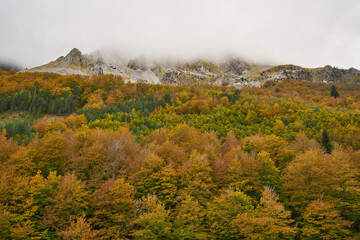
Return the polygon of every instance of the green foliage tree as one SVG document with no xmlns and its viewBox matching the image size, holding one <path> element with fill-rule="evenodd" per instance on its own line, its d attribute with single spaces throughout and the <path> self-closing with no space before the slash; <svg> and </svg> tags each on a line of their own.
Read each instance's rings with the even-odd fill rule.
<svg viewBox="0 0 360 240">
<path fill-rule="evenodd" d="M 146 240 L 155 239 L 172 239 L 172 225 L 170 219 L 169 211 L 165 209 L 165 206 L 157 199 L 156 195 L 151 195 L 142 198 L 142 203 L 140 201 L 141 209 L 138 216 L 135 220 L 135 222 L 138 226 L 138 230 L 134 231 L 134 235 L 136 239 L 142 239 Z"/>
<path fill-rule="evenodd" d="M 180 177 L 181 189 L 180 191 L 182 195 L 189 195 L 193 197 L 198 200 L 200 204 L 205 205 L 207 201 L 208 201 L 215 192 L 215 186 L 212 177 L 212 170 L 209 164 L 209 162 L 204 155 L 201 155 L 195 151 L 190 155 L 189 161 L 185 162 L 179 173 Z"/>
<path fill-rule="evenodd" d="M 252 203 L 250 198 L 242 192 L 229 190 L 218 197 L 214 198 L 214 200 L 209 203 L 206 218 L 206 223 L 208 227 L 210 234 L 216 239 L 236 239 L 236 236 L 231 232 L 232 226 L 232 222 L 238 214 L 242 213 L 247 212 L 253 209 Z"/>
<path fill-rule="evenodd" d="M 264 151 L 261 151 L 257 156 L 257 160 L 259 161 L 258 174 L 259 177 L 261 182 L 261 185 L 274 188 L 276 191 L 280 192 L 282 189 L 282 181 L 281 177 L 280 172 L 273 161 L 270 157 L 270 154 Z"/>
<path fill-rule="evenodd" d="M 294 239 L 297 229 L 298 228 L 290 226 L 293 222 L 290 211 L 286 211 L 284 206 L 278 202 L 278 198 L 275 193 L 271 188 L 265 187 L 261 197 L 259 205 L 254 210 L 247 212 L 241 213 L 233 220 L 232 225 L 232 232 L 236 235 L 238 239 Z"/>
<path fill-rule="evenodd" d="M 335 99 L 339 97 L 340 97 L 340 95 L 335 85 L 332 85 L 331 87 L 330 96 L 335 98 Z"/>
<path fill-rule="evenodd" d="M 11 223 L 12 215 L 10 211 L 8 211 L 8 207 L 2 204 L 0 204 L 0 238 L 3 239 L 10 239 L 11 237 Z"/>
<path fill-rule="evenodd" d="M 181 197 L 181 202 L 175 210 L 175 214 L 173 232 L 175 239 L 205 239 L 208 237 L 206 232 L 205 225 L 205 211 L 204 207 L 200 205 L 198 201 L 194 198 L 188 195 Z"/>
<path fill-rule="evenodd" d="M 326 153 L 330 154 L 332 151 L 333 147 L 331 143 L 330 138 L 326 130 L 323 130 L 322 134 L 321 143 L 323 147 L 326 152 Z"/>
</svg>

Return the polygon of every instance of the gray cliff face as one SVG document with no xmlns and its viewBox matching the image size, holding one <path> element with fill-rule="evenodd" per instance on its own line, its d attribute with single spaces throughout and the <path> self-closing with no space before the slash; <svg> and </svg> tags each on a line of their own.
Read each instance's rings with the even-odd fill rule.
<svg viewBox="0 0 360 240">
<path fill-rule="evenodd" d="M 256 78 L 260 81 L 269 80 L 281 81 L 287 79 L 293 79 L 306 81 L 317 82 L 321 82 L 338 83 L 336 82 L 355 84 L 360 84 L 360 71 L 354 68 L 346 69 L 341 69 L 327 65 L 325 67 L 312 69 L 304 68 L 299 66 L 291 65 L 281 65 L 268 69 L 264 71 Z"/>
<path fill-rule="evenodd" d="M 73 48 L 64 58 L 59 61 L 65 61 L 70 64 L 78 65 L 82 67 L 85 67 L 87 64 L 85 57 L 83 57 L 81 52 L 76 48 Z"/>
<path fill-rule="evenodd" d="M 66 56 L 62 56 L 50 63 L 30 70 L 39 71 L 47 71 L 62 74 L 75 74 L 98 75 L 103 75 L 104 73 L 102 66 L 104 65 L 104 61 L 100 58 L 96 59 L 92 59 L 91 57 L 82 54 L 77 48 L 73 48 Z"/>
<path fill-rule="evenodd" d="M 151 67 L 144 56 L 140 56 L 140 57 L 133 59 L 129 60 L 127 66 L 129 68 L 135 70 L 147 71 Z"/>
<path fill-rule="evenodd" d="M 358 70 L 354 68 L 349 68 L 348 70 L 348 74 L 356 76 L 360 76 L 360 70 Z"/>
<path fill-rule="evenodd" d="M 92 55 L 83 54 L 77 48 L 73 48 L 65 57 L 61 56 L 57 60 L 44 65 L 27 70 L 32 71 L 51 72 L 63 74 L 100 75 L 106 74 L 121 75 L 126 81 L 135 82 L 144 82 L 177 85 L 202 84 L 225 85 L 237 87 L 248 86 L 259 86 L 266 81 L 270 80 L 279 81 L 287 79 L 293 79 L 316 82 L 339 82 L 356 84 L 360 84 L 360 71 L 354 68 L 346 69 L 340 69 L 326 65 L 326 67 L 311 69 L 293 65 L 281 65 L 273 67 L 266 67 L 259 65 L 250 63 L 240 58 L 231 58 L 221 63 L 219 63 L 198 59 L 193 61 L 172 63 L 168 62 L 157 63 L 145 60 L 145 57 L 140 57 L 124 62 L 115 61 L 105 58 L 98 52 Z"/>
<path fill-rule="evenodd" d="M 89 66 L 90 68 L 90 75 L 104 75 L 104 73 L 102 67 L 101 67 L 97 65 L 90 64 Z"/>
<path fill-rule="evenodd" d="M 230 60 L 224 64 L 221 65 L 221 69 L 224 73 L 229 74 L 237 75 L 239 76 L 243 74 L 245 72 L 243 71 L 248 71 L 252 69 L 251 65 L 245 62 L 238 59 L 232 59 Z"/>
<path fill-rule="evenodd" d="M 180 76 L 180 73 L 177 71 L 173 70 L 169 70 L 165 72 L 165 73 L 161 79 L 161 83 L 166 84 L 174 85 L 178 85 Z"/>
<path fill-rule="evenodd" d="M 355 81 L 357 77 L 360 77 L 360 71 L 353 68 L 347 69 L 340 69 L 332 67 L 328 65 L 323 68 L 315 71 L 314 74 L 313 78 L 316 79 L 322 79 L 323 81 L 330 82 L 339 82 L 339 81 L 343 82 L 352 83 L 356 83 Z"/>
</svg>

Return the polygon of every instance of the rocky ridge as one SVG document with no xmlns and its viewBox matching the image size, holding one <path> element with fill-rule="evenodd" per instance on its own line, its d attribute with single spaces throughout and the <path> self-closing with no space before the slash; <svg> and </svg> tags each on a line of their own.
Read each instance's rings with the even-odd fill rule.
<svg viewBox="0 0 360 240">
<path fill-rule="evenodd" d="M 249 86 L 258 86 L 268 80 L 281 81 L 287 79 L 293 79 L 316 82 L 339 82 L 356 84 L 360 84 L 360 71 L 354 68 L 347 69 L 339 69 L 334 67 L 328 66 L 320 68 L 305 68 L 293 65 L 281 65 L 273 67 L 269 66 L 262 66 L 250 63 L 240 58 L 229 58 L 228 60 L 218 63 L 199 59 L 187 62 L 169 63 L 150 62 L 143 57 L 132 59 L 124 63 L 104 58 L 99 54 L 82 54 L 77 48 L 73 48 L 66 56 L 61 56 L 56 60 L 44 65 L 26 70 L 28 71 L 51 72 L 61 74 L 99 75 L 108 74 L 120 75 L 124 77 L 126 81 L 135 82 L 142 82 L 157 83 L 177 85 L 200 84 L 228 85 L 236 87 Z"/>
</svg>

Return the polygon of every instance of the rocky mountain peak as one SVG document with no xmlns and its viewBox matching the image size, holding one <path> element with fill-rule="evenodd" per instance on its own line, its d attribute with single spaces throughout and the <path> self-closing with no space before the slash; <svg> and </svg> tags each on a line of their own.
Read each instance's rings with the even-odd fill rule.
<svg viewBox="0 0 360 240">
<path fill-rule="evenodd" d="M 83 67 L 87 66 L 87 61 L 86 57 L 82 55 L 81 50 L 80 52 L 77 48 L 73 48 L 64 58 L 60 59 L 60 61 L 64 61 L 70 64 L 78 65 L 79 66 Z"/>
<path fill-rule="evenodd" d="M 56 62 L 60 62 L 65 60 L 67 62 L 71 64 L 73 59 L 75 58 L 73 57 L 81 58 L 82 56 L 82 55 L 81 51 L 76 48 L 74 48 L 64 57 L 65 56 L 60 56 L 57 60 L 56 58 Z"/>
<path fill-rule="evenodd" d="M 241 75 L 245 72 L 243 71 L 248 71 L 252 69 L 252 65 L 243 60 L 236 58 L 230 58 L 226 63 L 222 64 L 221 68 L 223 71 L 225 73 L 239 75 Z"/>
<path fill-rule="evenodd" d="M 81 56 L 82 56 L 82 55 L 81 51 L 76 48 L 73 48 L 66 56 L 66 57 Z"/>
<path fill-rule="evenodd" d="M 349 68 L 348 71 L 351 75 L 360 76 L 360 71 L 359 70 L 352 67 L 353 68 Z"/>
</svg>

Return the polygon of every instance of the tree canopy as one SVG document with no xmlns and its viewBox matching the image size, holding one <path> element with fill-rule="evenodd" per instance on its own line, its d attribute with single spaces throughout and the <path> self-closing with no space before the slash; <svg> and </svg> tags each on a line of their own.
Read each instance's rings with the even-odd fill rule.
<svg viewBox="0 0 360 240">
<path fill-rule="evenodd" d="M 356 239 L 360 237 L 360 85 L 335 84 L 342 96 L 329 96 L 330 84 L 305 82 L 288 79 L 282 82 L 269 82 L 261 87 L 247 87 L 240 90 L 225 86 L 180 86 L 125 83 L 122 77 L 109 75 L 99 76 L 60 75 L 49 73 L 17 73 L 0 70 L 0 239 Z"/>
</svg>

